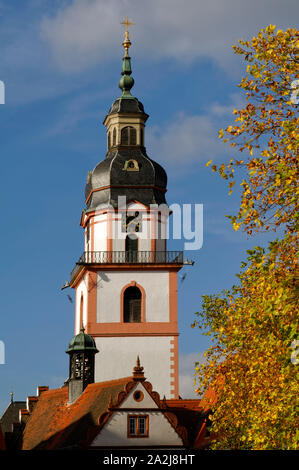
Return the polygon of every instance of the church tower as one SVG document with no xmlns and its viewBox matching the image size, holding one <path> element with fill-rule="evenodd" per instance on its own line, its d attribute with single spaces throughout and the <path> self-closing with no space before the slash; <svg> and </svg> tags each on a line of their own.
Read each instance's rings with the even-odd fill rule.
<svg viewBox="0 0 299 470">
<path fill-rule="evenodd" d="M 141 102 L 130 93 L 134 84 L 129 53 L 130 42 L 128 28 L 129 23 L 126 19 L 127 28 L 123 44 L 125 50 L 119 86 L 123 93 L 114 101 L 104 121 L 107 131 L 107 152 L 105 158 L 88 175 L 86 189 L 86 207 L 83 211 L 80 223 L 85 233 L 85 249 L 71 274 L 70 286 L 76 290 L 75 334 L 79 333 L 83 323 L 87 335 L 92 337 L 99 352 L 95 358 L 95 382 L 116 379 L 131 374 L 132 365 L 138 355 L 147 373 L 147 379 L 154 384 L 157 391 L 168 398 L 178 398 L 179 391 L 178 378 L 177 274 L 183 264 L 183 253 L 167 251 L 166 230 L 169 213 L 165 198 L 167 179 L 166 171 L 147 155 L 145 145 L 145 125 L 148 117 Z"/>
</svg>

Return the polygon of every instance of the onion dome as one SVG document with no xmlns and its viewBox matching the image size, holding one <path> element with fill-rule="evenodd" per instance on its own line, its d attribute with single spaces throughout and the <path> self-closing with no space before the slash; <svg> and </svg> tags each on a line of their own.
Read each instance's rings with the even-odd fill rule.
<svg viewBox="0 0 299 470">
<path fill-rule="evenodd" d="M 86 334 L 83 326 L 83 324 L 79 334 L 75 335 L 71 340 L 68 348 L 66 351 L 66 353 L 70 354 L 74 352 L 93 351 L 95 353 L 99 352 L 97 348 L 94 340 L 90 335 Z"/>
</svg>

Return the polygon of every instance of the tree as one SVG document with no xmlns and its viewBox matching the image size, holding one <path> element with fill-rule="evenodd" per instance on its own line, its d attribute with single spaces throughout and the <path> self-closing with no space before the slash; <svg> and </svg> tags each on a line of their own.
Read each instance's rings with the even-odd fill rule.
<svg viewBox="0 0 299 470">
<path fill-rule="evenodd" d="M 211 448 L 254 449 L 296 449 L 298 445 L 298 419 L 296 415 L 296 361 L 291 361 L 292 349 L 297 332 L 297 280 L 298 214 L 298 111 L 291 84 L 298 78 L 299 62 L 296 55 L 299 39 L 299 32 L 291 28 L 284 32 L 271 25 L 249 41 L 239 41 L 239 46 L 233 46 L 235 53 L 242 55 L 248 64 L 246 77 L 242 79 L 239 86 L 246 91 L 247 103 L 243 109 L 233 111 L 236 116 L 234 124 L 219 132 L 219 137 L 248 155 L 247 161 L 232 158 L 218 167 L 213 164 L 212 169 L 228 180 L 230 193 L 234 185 L 236 170 L 242 168 L 247 175 L 241 184 L 242 197 L 238 214 L 230 217 L 235 230 L 242 228 L 249 235 L 264 230 L 275 231 L 280 227 L 281 237 L 270 243 L 267 249 L 258 247 L 248 252 L 248 259 L 242 266 L 238 284 L 218 295 L 207 295 L 203 297 L 202 309 L 192 326 L 198 326 L 211 336 L 212 345 L 205 353 L 206 359 L 203 364 L 197 364 L 196 371 L 199 386 L 197 391 L 201 394 L 211 387 L 215 389 L 219 401 L 211 405 L 213 435 L 217 436 Z"/>
</svg>

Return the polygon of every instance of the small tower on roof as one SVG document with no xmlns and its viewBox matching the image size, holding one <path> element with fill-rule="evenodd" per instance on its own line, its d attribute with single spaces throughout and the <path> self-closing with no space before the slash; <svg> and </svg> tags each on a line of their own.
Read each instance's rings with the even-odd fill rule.
<svg viewBox="0 0 299 470">
<path fill-rule="evenodd" d="M 71 404 L 78 398 L 87 386 L 89 384 L 94 382 L 94 374 L 95 364 L 94 357 L 98 350 L 92 337 L 85 333 L 85 330 L 83 324 L 79 334 L 75 335 L 71 340 L 68 348 L 66 352 L 70 355 L 69 374 L 68 386 L 69 390 L 69 397 L 68 402 Z"/>
</svg>

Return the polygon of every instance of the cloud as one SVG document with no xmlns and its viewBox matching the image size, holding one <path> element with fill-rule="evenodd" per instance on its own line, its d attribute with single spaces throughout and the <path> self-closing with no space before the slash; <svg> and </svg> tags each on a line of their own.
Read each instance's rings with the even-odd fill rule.
<svg viewBox="0 0 299 470">
<path fill-rule="evenodd" d="M 120 20 L 127 15 L 134 20 L 135 24 L 132 29 L 132 35 L 134 46 L 134 56 L 148 57 L 149 60 L 172 58 L 181 62 L 189 62 L 201 58 L 210 58 L 229 72 L 232 70 L 233 56 L 232 46 L 240 38 L 252 37 L 262 27 L 272 22 L 282 28 L 294 25 L 295 12 L 299 10 L 296 0 L 253 0 L 249 2 L 241 2 L 237 0 L 211 0 L 207 2 L 203 0 L 150 0 L 79 0 L 74 0 L 60 9 L 53 15 L 44 17 L 41 26 L 41 33 L 44 40 L 49 44 L 56 62 L 64 71 L 80 70 L 107 60 L 119 53 L 120 33 Z"/>
<path fill-rule="evenodd" d="M 242 105 L 242 100 L 239 93 L 230 94 L 230 103 L 225 105 L 215 102 L 213 103 L 199 115 L 189 115 L 181 111 L 171 118 L 163 125 L 148 127 L 146 137 L 146 144 L 150 155 L 162 164 L 166 164 L 168 169 L 174 173 L 178 167 L 179 172 L 189 172 L 196 164 L 207 161 L 212 158 L 214 160 L 225 152 L 223 144 L 218 137 L 218 131 L 229 123 L 227 120 L 231 121 L 233 117 L 232 112 L 234 108 Z M 233 153 L 231 148 L 230 153 Z"/>
<path fill-rule="evenodd" d="M 200 398 L 194 391 L 195 387 L 194 382 L 195 362 L 202 362 L 203 358 L 203 353 L 199 352 L 192 353 L 180 355 L 179 362 L 179 371 L 180 369 L 179 378 L 179 393 L 182 398 Z"/>
</svg>

